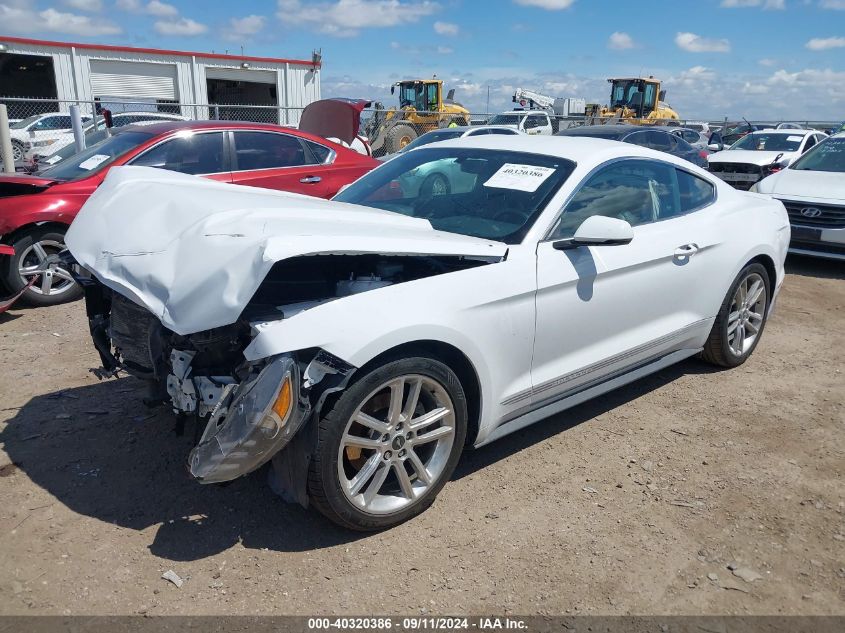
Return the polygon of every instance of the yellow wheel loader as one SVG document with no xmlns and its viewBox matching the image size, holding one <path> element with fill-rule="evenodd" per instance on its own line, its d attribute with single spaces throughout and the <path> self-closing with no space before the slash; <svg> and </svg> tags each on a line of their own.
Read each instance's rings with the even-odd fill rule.
<svg viewBox="0 0 845 633">
<path fill-rule="evenodd" d="M 647 78 L 612 78 L 607 80 L 611 85 L 611 92 L 609 105 L 601 108 L 594 107 L 591 112 L 587 112 L 587 124 L 620 123 L 625 123 L 637 125 L 651 125 L 673 120 L 679 120 L 679 116 L 668 104 L 664 103 L 666 91 L 661 89 L 661 82 L 651 76 Z"/>
<path fill-rule="evenodd" d="M 470 125 L 470 114 L 468 110 L 453 100 L 454 90 L 450 90 L 446 98 L 442 98 L 443 82 L 437 79 L 409 80 L 399 82 L 391 86 L 391 94 L 395 94 L 397 87 L 399 92 L 399 108 L 386 110 L 379 104 L 375 105 L 376 110 L 365 126 L 365 132 L 370 142 L 375 157 L 393 153 L 403 148 L 423 133 L 455 123 L 457 125 Z"/>
</svg>

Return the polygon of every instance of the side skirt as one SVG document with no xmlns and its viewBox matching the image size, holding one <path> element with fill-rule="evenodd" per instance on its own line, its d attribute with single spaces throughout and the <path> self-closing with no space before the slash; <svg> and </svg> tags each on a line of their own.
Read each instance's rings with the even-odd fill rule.
<svg viewBox="0 0 845 633">
<path fill-rule="evenodd" d="M 562 411 L 573 407 L 667 367 L 699 353 L 702 348 L 679 350 L 600 383 L 569 394 L 562 394 L 560 399 L 528 412 L 497 427 L 482 441 L 473 445 L 478 448 Z"/>
</svg>

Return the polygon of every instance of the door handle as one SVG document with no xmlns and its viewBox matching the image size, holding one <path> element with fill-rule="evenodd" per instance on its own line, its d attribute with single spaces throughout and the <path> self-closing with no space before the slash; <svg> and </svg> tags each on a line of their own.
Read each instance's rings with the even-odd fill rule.
<svg viewBox="0 0 845 633">
<path fill-rule="evenodd" d="M 300 179 L 300 183 L 307 184 L 315 184 L 321 182 L 321 177 L 317 176 L 308 176 Z"/>
<path fill-rule="evenodd" d="M 691 243 L 678 247 L 674 252 L 674 258 L 687 258 L 692 256 L 698 252 L 699 248 L 697 244 Z"/>
</svg>

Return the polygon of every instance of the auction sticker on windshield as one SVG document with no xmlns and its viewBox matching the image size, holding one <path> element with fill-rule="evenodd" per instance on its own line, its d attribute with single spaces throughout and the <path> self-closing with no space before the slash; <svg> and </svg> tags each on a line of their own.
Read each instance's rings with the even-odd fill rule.
<svg viewBox="0 0 845 633">
<path fill-rule="evenodd" d="M 546 180 L 555 172 L 554 168 L 534 166 L 530 165 L 505 163 L 495 174 L 484 183 L 484 187 L 504 188 L 532 193 L 536 191 L 542 183 Z"/>
<path fill-rule="evenodd" d="M 96 154 L 89 158 L 79 164 L 79 168 L 87 170 L 91 170 L 93 169 L 106 160 L 110 159 L 110 155 Z"/>
</svg>

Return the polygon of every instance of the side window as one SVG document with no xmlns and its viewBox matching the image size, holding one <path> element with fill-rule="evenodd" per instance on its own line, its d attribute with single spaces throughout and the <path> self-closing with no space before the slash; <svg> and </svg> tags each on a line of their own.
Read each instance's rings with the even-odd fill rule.
<svg viewBox="0 0 845 633">
<path fill-rule="evenodd" d="M 493 133 L 494 133 L 494 131 L 486 129 L 482 129 L 482 130 L 473 131 L 468 134 L 467 136 L 474 136 L 487 135 Z"/>
<path fill-rule="evenodd" d="M 319 164 L 324 164 L 328 159 L 331 153 L 330 149 L 324 146 L 314 142 L 306 140 L 303 141 L 309 150 L 314 160 L 308 162 Z"/>
<path fill-rule="evenodd" d="M 653 109 L 653 107 L 655 100 L 655 84 L 646 84 L 644 94 L 642 98 L 642 102 L 644 105 L 646 111 Z"/>
<path fill-rule="evenodd" d="M 629 135 L 623 139 L 625 142 L 636 145 L 646 147 L 650 147 L 648 140 L 647 132 L 645 130 L 640 132 L 635 132 Z"/>
<path fill-rule="evenodd" d="M 533 129 L 539 127 L 545 126 L 547 122 L 546 118 L 540 115 L 529 115 L 526 119 L 524 126 L 525 129 Z"/>
<path fill-rule="evenodd" d="M 227 171 L 224 150 L 224 133 L 220 132 L 195 134 L 175 138 L 167 141 L 153 148 L 131 161 L 131 165 L 155 167 L 193 175 L 217 173 Z"/>
<path fill-rule="evenodd" d="M 297 138 L 286 134 L 266 132 L 237 132 L 233 134 L 234 138 L 236 158 L 236 170 L 240 171 L 303 166 L 315 163 L 306 153 L 303 143 Z"/>
<path fill-rule="evenodd" d="M 427 87 L 427 104 L 428 110 L 433 112 L 437 111 L 438 107 L 437 90 L 438 88 L 437 84 L 429 84 Z"/>
<path fill-rule="evenodd" d="M 29 129 L 38 131 L 55 130 L 69 128 L 71 127 L 70 121 L 70 117 L 52 116 L 41 119 Z M 63 119 L 67 119 L 67 124 L 63 126 Z"/>
<path fill-rule="evenodd" d="M 515 135 L 518 133 L 516 130 L 508 129 L 491 129 L 487 130 L 487 134 L 496 135 Z"/>
<path fill-rule="evenodd" d="M 677 170 L 678 187 L 680 199 L 680 214 L 691 212 L 708 205 L 715 201 L 715 188 L 712 184 L 701 178 L 682 170 Z"/>
<path fill-rule="evenodd" d="M 815 134 L 807 136 L 806 144 L 803 151 L 805 152 L 815 145 L 817 141 L 817 138 Z"/>
<path fill-rule="evenodd" d="M 655 162 L 640 160 L 626 160 L 609 165 L 591 176 L 568 203 L 552 235 L 553 239 L 571 238 L 583 221 L 589 217 L 598 215 L 622 219 L 635 226 L 652 222 L 662 218 L 678 215 L 680 206 L 678 198 L 674 167 Z"/>
<path fill-rule="evenodd" d="M 688 131 L 684 131 L 682 136 L 686 141 L 690 143 L 696 143 L 699 139 L 699 134 L 691 130 L 686 130 Z"/>
<path fill-rule="evenodd" d="M 654 130 L 650 131 L 646 132 L 647 138 L 647 146 L 658 151 L 670 152 L 677 146 L 677 137 L 667 133 Z"/>
</svg>

